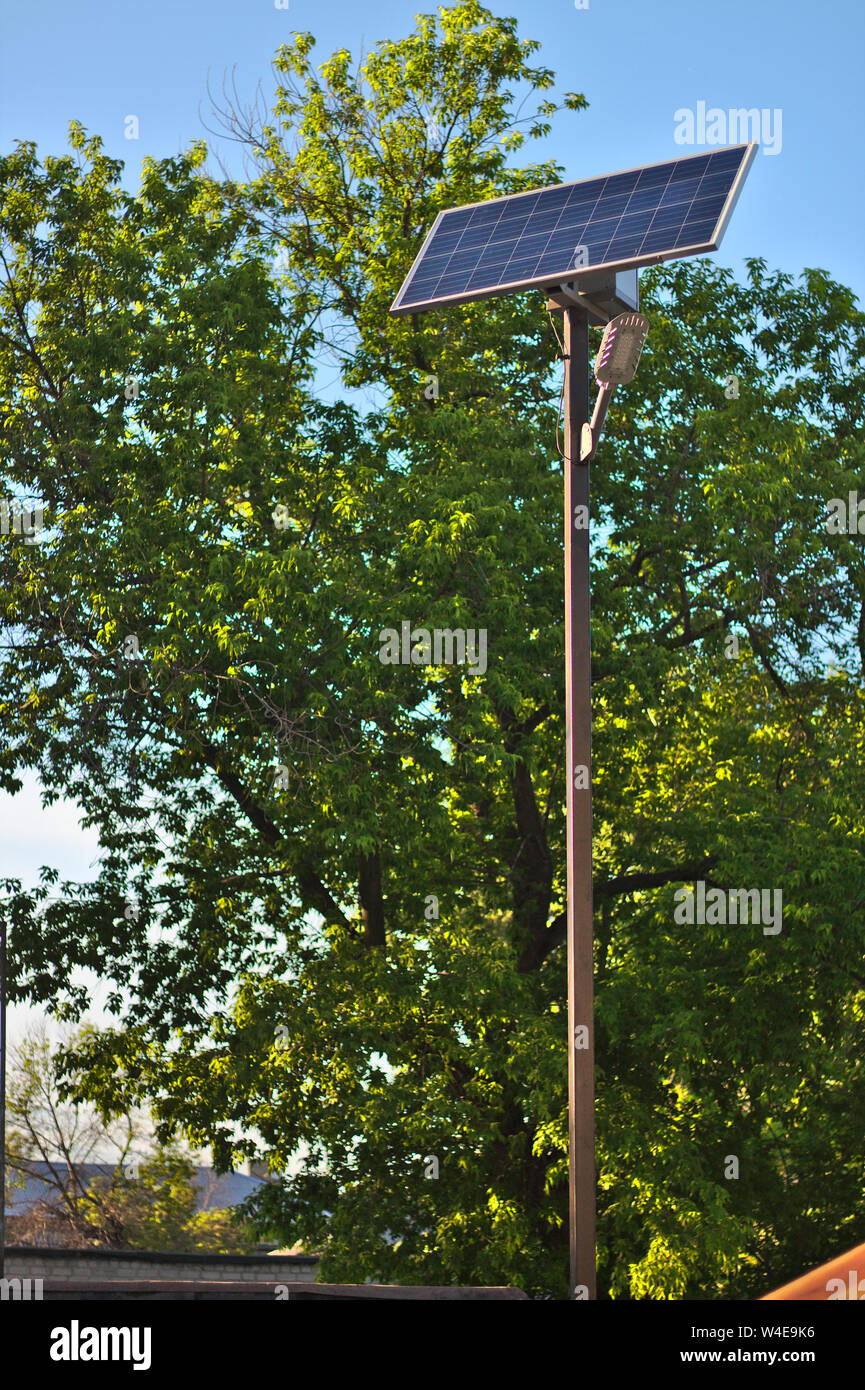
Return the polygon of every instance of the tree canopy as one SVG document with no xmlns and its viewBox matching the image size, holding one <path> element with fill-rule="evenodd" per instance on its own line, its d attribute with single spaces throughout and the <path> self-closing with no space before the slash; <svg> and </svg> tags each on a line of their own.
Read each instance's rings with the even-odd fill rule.
<svg viewBox="0 0 865 1390">
<path fill-rule="evenodd" d="M 262 1231 L 322 1251 L 322 1279 L 519 1284 L 535 1295 L 567 1296 L 563 547 L 557 327 L 531 293 L 392 320 L 386 310 L 439 209 L 565 178 L 553 163 L 513 163 L 523 143 L 587 104 L 577 93 L 552 102 L 553 79 L 514 27 L 468 0 L 375 47 L 357 71 L 344 51 L 315 69 L 308 34 L 278 51 L 274 109 L 222 112 L 254 163 L 245 182 L 208 172 L 203 143 L 174 159 L 144 160 L 139 192 L 126 193 L 98 138 L 73 125 L 71 156 L 41 160 L 26 142 L 0 161 L 0 464 L 10 492 L 43 500 L 46 530 L 34 542 L 3 536 L 0 787 L 17 791 L 23 768 L 37 773 L 48 799 L 76 798 L 104 848 L 93 883 L 5 884 L 13 994 L 74 1018 L 87 1006 L 82 966 L 112 981 L 117 1026 L 89 1034 L 69 1058 L 79 1092 L 110 1108 L 146 1100 L 165 1139 L 176 1129 L 220 1159 L 266 1154 L 276 1177 L 257 1206 Z M 643 271 L 640 294 L 652 326 L 636 380 L 618 392 L 592 472 L 593 712 L 600 1290 L 613 1297 L 751 1297 L 837 1252 L 865 1213 L 861 1052 L 865 941 L 862 780 L 865 575 L 861 534 L 826 527 L 828 504 L 864 486 L 865 319 L 851 293 L 818 268 L 793 278 L 752 257 L 742 282 L 710 260 Z M 692 885 L 783 890 L 783 926 L 676 921 L 675 892 Z M 381 663 L 382 632 L 410 628 L 485 631 L 487 667 Z M 339 361 L 346 398 L 328 401 L 315 370 L 326 355 Z"/>
</svg>

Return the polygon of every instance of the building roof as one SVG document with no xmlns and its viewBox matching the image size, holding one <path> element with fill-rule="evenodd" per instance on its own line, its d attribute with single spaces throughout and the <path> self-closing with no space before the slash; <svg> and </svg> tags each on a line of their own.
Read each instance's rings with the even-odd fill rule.
<svg viewBox="0 0 865 1390">
<path fill-rule="evenodd" d="M 860 1300 L 865 1297 L 865 1242 L 781 1287 L 761 1297 L 761 1301 L 815 1301 Z"/>
<path fill-rule="evenodd" d="M 231 1208 L 263 1185 L 262 1180 L 237 1171 L 219 1175 L 209 1166 L 197 1166 L 194 1171 L 192 1181 L 198 1196 L 196 1211 Z M 41 1200 L 51 1203 L 56 1196 L 56 1186 L 51 1180 L 50 1175 L 59 1171 L 66 1175 L 68 1171 L 66 1164 L 50 1164 L 44 1161 L 28 1162 L 28 1176 L 19 1174 L 12 1170 L 14 1179 L 23 1180 L 24 1186 L 7 1186 L 6 1217 L 23 1216 Z M 114 1163 L 83 1163 L 72 1166 L 80 1179 L 87 1187 L 95 1177 L 110 1177 L 117 1171 L 118 1165 Z"/>
</svg>

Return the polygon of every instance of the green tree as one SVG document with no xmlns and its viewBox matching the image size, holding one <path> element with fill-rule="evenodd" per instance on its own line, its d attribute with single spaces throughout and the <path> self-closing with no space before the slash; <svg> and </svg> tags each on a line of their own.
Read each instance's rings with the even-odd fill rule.
<svg viewBox="0 0 865 1390">
<path fill-rule="evenodd" d="M 511 165 L 522 138 L 512 90 L 547 93 L 554 81 L 507 21 L 470 2 L 419 20 L 414 35 L 378 45 L 355 74 L 344 51 L 315 71 L 308 35 L 279 51 L 277 103 L 262 127 L 238 109 L 224 113 L 260 164 L 246 185 L 205 175 L 203 150 L 145 166 L 139 196 L 119 192 L 119 169 L 76 127 L 78 158 L 44 163 L 25 145 L 0 165 L 6 280 L 0 288 L 3 471 L 47 500 L 50 526 L 40 544 L 2 549 L 7 646 L 0 695 L 9 736 L 0 767 L 9 791 L 21 766 L 37 769 L 48 796 L 76 795 L 106 848 L 98 880 L 51 900 L 52 870 L 36 893 L 6 884 L 19 994 L 71 1011 L 84 1005 L 70 970 L 86 964 L 115 981 L 120 1023 L 75 1050 L 82 1090 L 110 1108 L 147 1096 L 166 1140 L 176 1127 L 219 1158 L 266 1152 L 278 1177 L 257 1203 L 261 1230 L 323 1252 L 323 1278 L 515 1284 L 564 1297 L 567 1289 L 561 467 L 555 450 L 558 340 L 534 293 L 392 321 L 386 309 L 439 209 L 558 180 L 553 164 Z M 619 393 L 593 473 L 594 792 L 601 1288 L 617 1297 L 750 1297 L 842 1248 L 862 1215 L 861 961 L 865 947 L 861 772 L 865 591 L 861 539 L 826 531 L 826 503 L 863 488 L 863 316 L 847 290 L 816 269 L 795 280 L 751 259 L 744 285 L 710 263 L 685 263 L 643 274 L 651 333 L 636 381 Z M 783 930 L 676 922 L 674 892 L 690 883 L 783 889 Z M 381 664 L 381 633 L 401 625 L 487 630 L 488 669 Z M 312 371 L 321 351 L 340 354 L 345 387 L 375 392 L 371 410 L 316 399 Z M 541 136 L 556 108 L 544 98 L 526 133 Z M 127 374 L 141 378 L 138 401 L 121 392 Z"/>
<path fill-rule="evenodd" d="M 113 1247 L 157 1251 L 241 1254 L 255 1252 L 259 1243 L 253 1224 L 232 1208 L 198 1209 L 199 1193 L 193 1180 L 197 1164 L 189 1154 L 170 1147 L 158 1151 L 131 1173 L 116 1180 L 96 1177 L 90 1184 L 83 1209 L 86 1217 L 90 1212 L 103 1224 L 108 1217 L 114 1233 Z"/>
<path fill-rule="evenodd" d="M 27 1178 L 39 1180 L 44 1192 L 30 1210 L 11 1219 L 11 1235 L 20 1243 L 40 1243 L 50 1230 L 53 1240 L 110 1242 L 117 1230 L 107 1208 L 89 1199 L 85 1164 L 102 1163 L 108 1165 L 113 1175 L 107 1190 L 121 1182 L 124 1171 L 144 1154 L 148 1136 L 146 1116 L 134 1108 L 113 1117 L 102 1116 L 93 1104 L 69 1100 L 60 1078 L 62 1049 L 71 1049 L 80 1039 L 70 1032 L 62 1042 L 52 1043 L 43 1025 L 34 1025 L 10 1054 L 7 1064 L 6 1149 L 6 1180 L 11 1188 L 24 1188 Z M 17 1194 L 12 1190 L 9 1195 L 13 1202 Z"/>
<path fill-rule="evenodd" d="M 252 1225 L 233 1209 L 208 1207 L 213 1193 L 206 1188 L 200 1193 L 194 1181 L 196 1158 L 176 1145 L 154 1147 L 146 1115 L 133 1107 L 112 1117 L 101 1114 L 93 1104 L 69 1098 L 75 1082 L 63 1062 L 67 1054 L 88 1037 L 88 1026 L 55 1045 L 38 1025 L 12 1051 L 7 1094 L 7 1195 L 12 1202 L 29 1177 L 38 1181 L 42 1193 L 26 1211 L 10 1218 L 9 1235 L 19 1244 L 95 1245 L 106 1248 L 243 1253 L 254 1251 L 258 1243 Z M 94 1174 L 93 1164 L 104 1170 Z"/>
</svg>

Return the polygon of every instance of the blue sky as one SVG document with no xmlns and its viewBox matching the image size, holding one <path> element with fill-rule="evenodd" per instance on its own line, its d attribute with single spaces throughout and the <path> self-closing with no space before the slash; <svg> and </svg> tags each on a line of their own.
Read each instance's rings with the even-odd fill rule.
<svg viewBox="0 0 865 1390">
<path fill-rule="evenodd" d="M 588 0 L 588 9 L 577 9 L 573 0 L 497 0 L 492 11 L 516 16 L 520 34 L 542 42 L 537 60 L 556 70 L 560 90 L 582 91 L 591 105 L 585 113 L 562 113 L 541 153 L 558 159 L 572 179 L 690 152 L 673 140 L 678 110 L 755 108 L 781 114 L 780 151 L 759 156 L 717 259 L 740 270 L 743 255 L 762 254 L 772 266 L 796 273 L 805 265 L 823 267 L 865 299 L 865 157 L 865 9 L 860 0 L 730 0 L 718 5 L 695 0 Z M 135 186 L 142 155 L 169 155 L 205 133 L 208 80 L 217 91 L 224 74 L 236 68 L 239 91 L 251 97 L 260 78 L 269 95 L 271 56 L 294 29 L 313 32 L 319 62 L 340 46 L 356 54 L 414 27 L 414 14 L 436 6 L 375 0 L 359 5 L 340 0 L 289 0 L 289 9 L 276 9 L 276 0 L 43 0 L 36 3 L 5 0 L 0 68 L 0 143 L 5 150 L 16 137 L 36 140 L 42 154 L 64 150 L 69 120 L 75 118 L 103 137 L 109 152 L 128 161 L 128 183 Z M 124 139 L 124 118 L 131 113 L 139 118 L 139 140 Z"/>
<path fill-rule="evenodd" d="M 535 59 L 557 72 L 557 91 L 582 91 L 591 105 L 585 113 L 561 113 L 548 140 L 523 147 L 527 158 L 555 158 L 571 180 L 695 151 L 676 143 L 677 112 L 752 107 L 768 114 L 767 136 L 776 153 L 759 152 L 716 260 L 742 274 L 745 255 L 763 255 L 771 266 L 796 274 L 805 266 L 820 266 L 865 299 L 865 159 L 865 7 L 860 0 L 728 0 L 724 5 L 692 0 L 591 0 L 579 10 L 573 0 L 509 0 L 489 6 L 497 13 L 516 15 L 521 36 L 542 42 Z M 35 140 L 42 156 L 64 152 L 72 118 L 103 137 L 108 152 L 127 161 L 127 185 L 136 187 L 141 157 L 170 155 L 206 133 L 208 78 L 214 91 L 234 68 L 240 95 L 251 98 L 260 79 L 268 98 L 272 91 L 271 58 L 294 29 L 314 33 L 318 62 L 341 46 L 355 54 L 414 28 L 414 14 L 436 8 L 397 0 L 368 0 L 361 6 L 338 0 L 289 0 L 289 9 L 277 9 L 274 0 L 5 0 L 0 48 L 0 145 L 6 152 L 16 139 Z M 0 797 L 0 874 L 15 873 L 32 883 L 40 863 L 51 863 L 70 876 L 87 877 L 96 846 L 94 836 L 78 829 L 76 807 L 63 804 L 42 812 L 36 787 L 29 783 L 19 798 Z M 128 115 L 139 118 L 139 140 L 123 137 Z"/>
</svg>

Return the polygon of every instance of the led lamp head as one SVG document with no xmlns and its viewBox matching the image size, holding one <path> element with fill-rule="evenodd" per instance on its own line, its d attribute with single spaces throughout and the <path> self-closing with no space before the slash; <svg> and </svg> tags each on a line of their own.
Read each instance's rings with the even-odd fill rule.
<svg viewBox="0 0 865 1390">
<path fill-rule="evenodd" d="M 602 386 L 614 386 L 630 382 L 634 377 L 649 327 L 649 320 L 637 311 L 619 315 L 607 324 L 596 360 L 594 372 L 597 383 Z"/>
</svg>

